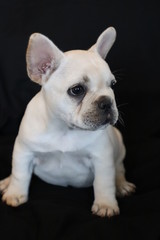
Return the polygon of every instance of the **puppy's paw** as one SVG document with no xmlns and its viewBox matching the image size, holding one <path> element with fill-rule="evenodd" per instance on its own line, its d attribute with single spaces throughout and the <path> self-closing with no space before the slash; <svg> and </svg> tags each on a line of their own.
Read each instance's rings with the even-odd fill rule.
<svg viewBox="0 0 160 240">
<path fill-rule="evenodd" d="M 121 182 L 117 183 L 117 184 L 116 188 L 117 187 L 116 191 L 118 192 L 116 192 L 117 196 L 121 197 L 128 196 L 135 192 L 136 188 L 136 186 L 132 183 L 125 181 Z"/>
<path fill-rule="evenodd" d="M 2 192 L 2 194 L 5 193 L 5 192 L 7 189 L 9 185 L 10 181 L 10 176 L 0 181 L 0 192 Z"/>
<path fill-rule="evenodd" d="M 92 207 L 92 213 L 101 217 L 106 217 L 104 216 L 111 217 L 115 215 L 118 215 L 120 212 L 119 208 L 117 203 L 112 205 L 111 204 L 97 203 L 95 202 Z"/>
<path fill-rule="evenodd" d="M 27 195 L 24 194 L 17 191 L 7 191 L 9 190 L 5 191 L 5 192 L 2 197 L 2 201 L 6 203 L 8 205 L 13 206 L 11 207 L 16 207 L 26 202 L 28 199 Z"/>
</svg>

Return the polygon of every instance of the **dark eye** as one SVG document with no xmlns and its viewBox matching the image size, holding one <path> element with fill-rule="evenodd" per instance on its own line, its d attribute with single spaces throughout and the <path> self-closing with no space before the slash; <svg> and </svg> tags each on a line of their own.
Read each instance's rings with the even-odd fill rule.
<svg viewBox="0 0 160 240">
<path fill-rule="evenodd" d="M 85 90 L 83 86 L 81 85 L 77 85 L 68 89 L 68 94 L 71 96 L 78 96 L 76 97 L 83 95 L 85 92 Z"/>
<path fill-rule="evenodd" d="M 114 79 L 111 81 L 110 87 L 113 89 L 117 81 Z"/>
</svg>

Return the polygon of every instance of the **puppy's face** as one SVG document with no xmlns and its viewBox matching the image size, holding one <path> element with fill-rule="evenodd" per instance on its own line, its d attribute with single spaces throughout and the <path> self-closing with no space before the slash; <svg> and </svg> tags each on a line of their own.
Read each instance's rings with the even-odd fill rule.
<svg viewBox="0 0 160 240">
<path fill-rule="evenodd" d="M 77 50 L 63 53 L 47 38 L 40 34 L 35 34 L 31 36 L 27 53 L 27 67 L 28 73 L 31 79 L 43 85 L 42 91 L 50 112 L 56 117 L 62 119 L 69 127 L 90 130 L 95 130 L 108 125 L 106 124 L 115 124 L 118 118 L 118 113 L 112 88 L 116 81 L 107 64 L 104 60 L 115 39 L 115 31 L 113 28 L 109 28 L 102 33 L 93 47 L 87 51 Z"/>
</svg>

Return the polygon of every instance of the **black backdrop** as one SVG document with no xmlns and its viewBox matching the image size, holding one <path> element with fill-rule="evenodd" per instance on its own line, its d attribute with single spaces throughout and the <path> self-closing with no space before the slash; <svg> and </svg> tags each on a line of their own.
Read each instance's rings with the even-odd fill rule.
<svg viewBox="0 0 160 240">
<path fill-rule="evenodd" d="M 17 208 L 10 208 L 0 201 L 0 239 L 4 240 L 15 239 L 39 240 L 62 239 L 146 239 L 160 240 L 160 176 L 159 172 L 160 166 L 160 114 L 159 110 L 160 100 L 159 57 L 160 34 L 159 17 L 160 19 L 158 0 L 147 1 L 89 0 L 12 0 L 1 0 L 0 5 L 0 179 L 8 176 L 11 170 L 11 157 L 14 140 L 17 133 L 19 124 L 27 104 L 40 88 L 29 80 L 26 73 L 25 53 L 29 35 L 34 32 L 41 32 L 49 37 L 64 51 L 71 49 L 87 49 L 94 43 L 101 32 L 109 26 L 114 26 L 117 31 L 117 41 L 107 57 L 108 62 L 118 81 L 115 90 L 120 111 L 125 125 L 117 124 L 123 134 L 125 143 L 127 147 L 127 155 L 125 161 L 128 179 L 137 185 L 137 193 L 128 198 L 118 199 L 122 215 L 109 219 L 104 219 L 91 215 L 90 209 L 93 199 L 93 188 L 82 189 L 66 188 L 49 185 L 34 176 L 31 183 L 29 202 Z"/>
</svg>

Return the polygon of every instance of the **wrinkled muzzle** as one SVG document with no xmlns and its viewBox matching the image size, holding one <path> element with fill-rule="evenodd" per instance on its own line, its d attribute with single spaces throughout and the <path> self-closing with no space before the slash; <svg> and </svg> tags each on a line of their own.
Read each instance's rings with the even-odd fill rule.
<svg viewBox="0 0 160 240">
<path fill-rule="evenodd" d="M 117 122 L 118 118 L 118 111 L 115 103 L 110 97 L 102 96 L 92 104 L 92 107 L 88 112 L 84 113 L 83 118 L 83 122 L 89 129 L 94 130 L 95 130 L 101 127 L 109 124 L 113 125 Z"/>
</svg>

